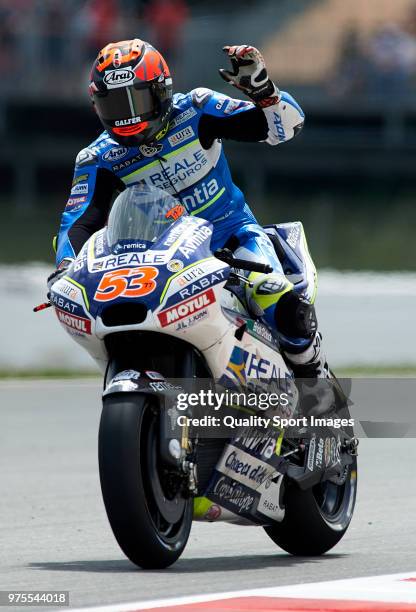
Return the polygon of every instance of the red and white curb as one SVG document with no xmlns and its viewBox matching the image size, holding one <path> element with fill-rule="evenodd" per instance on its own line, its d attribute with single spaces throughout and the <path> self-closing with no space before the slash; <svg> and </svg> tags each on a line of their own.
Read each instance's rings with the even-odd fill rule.
<svg viewBox="0 0 416 612">
<path fill-rule="evenodd" d="M 304 584 L 195 596 L 190 596 L 159 600 L 111 605 L 98 607 L 74 609 L 71 612 L 139 612 L 152 609 L 156 612 L 227 612 L 231 611 L 240 612 L 306 612 L 310 611 L 323 612 L 393 612 L 400 611 L 416 612 L 416 572 L 406 573 Z"/>
</svg>

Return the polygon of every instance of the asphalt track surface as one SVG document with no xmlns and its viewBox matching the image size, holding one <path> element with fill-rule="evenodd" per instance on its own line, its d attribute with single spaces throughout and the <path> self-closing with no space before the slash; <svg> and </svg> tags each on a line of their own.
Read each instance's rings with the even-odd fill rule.
<svg viewBox="0 0 416 612">
<path fill-rule="evenodd" d="M 293 558 L 277 548 L 261 528 L 248 528 L 217 524 L 194 524 L 185 554 L 175 565 L 165 571 L 142 571 L 124 558 L 112 535 L 101 500 L 97 460 L 97 435 L 100 412 L 100 386 L 98 381 L 76 383 L 47 381 L 11 382 L 0 383 L 0 590 L 69 590 L 71 607 L 139 601 L 161 598 L 295 584 L 362 576 L 414 571 L 416 567 L 416 499 L 414 471 L 416 460 L 416 443 L 415 439 L 391 440 L 377 439 L 361 441 L 359 464 L 359 494 L 355 517 L 347 535 L 332 552 L 320 558 Z"/>
</svg>

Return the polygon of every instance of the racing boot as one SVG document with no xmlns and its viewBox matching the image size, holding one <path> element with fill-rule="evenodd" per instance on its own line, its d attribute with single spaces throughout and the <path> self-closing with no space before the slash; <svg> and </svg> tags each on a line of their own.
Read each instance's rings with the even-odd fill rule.
<svg viewBox="0 0 416 612">
<path fill-rule="evenodd" d="M 256 314 L 255 306 L 260 309 L 261 315 L 269 325 L 278 331 L 283 355 L 294 373 L 296 385 L 302 398 L 302 405 L 304 414 L 317 416 L 323 414 L 327 414 L 333 410 L 335 405 L 335 397 L 330 379 L 329 367 L 322 349 L 321 334 L 317 332 L 317 322 L 314 306 L 295 291 L 292 283 L 282 274 L 277 273 L 265 274 L 253 273 L 249 276 L 252 286 L 247 291 L 247 302 L 252 313 Z"/>
<path fill-rule="evenodd" d="M 316 332 L 309 346 L 301 352 L 297 353 L 284 352 L 286 358 L 294 373 L 297 386 L 301 396 L 303 411 L 306 417 L 313 415 L 319 417 L 330 413 L 336 410 L 337 406 L 337 399 L 334 387 L 334 380 L 331 375 L 325 354 L 322 348 L 322 335 L 318 332 Z"/>
</svg>

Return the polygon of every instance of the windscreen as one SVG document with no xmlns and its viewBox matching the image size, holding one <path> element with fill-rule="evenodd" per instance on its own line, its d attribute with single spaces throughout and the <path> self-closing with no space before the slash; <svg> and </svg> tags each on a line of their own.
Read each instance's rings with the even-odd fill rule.
<svg viewBox="0 0 416 612">
<path fill-rule="evenodd" d="M 107 240 L 111 250 L 118 244 L 128 241 L 140 241 L 148 243 L 154 242 L 165 232 L 167 228 L 186 212 L 184 207 L 168 193 L 157 188 L 144 185 L 136 185 L 127 189 L 118 196 L 114 203 L 109 216 L 107 231 Z"/>
</svg>

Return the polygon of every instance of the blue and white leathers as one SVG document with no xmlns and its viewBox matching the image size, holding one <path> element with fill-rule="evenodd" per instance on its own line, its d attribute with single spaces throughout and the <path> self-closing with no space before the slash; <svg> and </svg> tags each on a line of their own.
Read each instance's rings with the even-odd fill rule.
<svg viewBox="0 0 416 612">
<path fill-rule="evenodd" d="M 213 250 L 222 247 L 233 234 L 237 237 L 241 248 L 251 253 L 254 259 L 268 262 L 278 274 L 283 271 L 270 241 L 251 211 L 241 191 L 233 182 L 221 141 L 216 139 L 208 150 L 203 149 L 198 136 L 201 117 L 206 114 L 223 119 L 255 108 L 253 103 L 234 99 L 204 88 L 200 88 L 185 94 L 175 94 L 174 99 L 174 110 L 167 130 L 153 147 L 144 146 L 129 148 L 121 146 L 104 131 L 89 147 L 80 152 L 77 158 L 72 189 L 63 216 L 57 244 L 57 265 L 66 257 L 73 258 L 76 254 L 68 237 L 68 231 L 75 222 L 87 209 L 93 197 L 98 173 L 101 168 L 117 176 L 126 187 L 142 182 L 165 190 L 178 197 L 191 215 L 197 215 L 211 221 L 214 227 L 214 233 L 211 245 Z M 290 140 L 303 125 L 304 114 L 296 102 L 289 94 L 282 92 L 281 99 L 276 105 L 263 109 L 267 120 L 268 132 L 265 142 L 273 146 Z M 274 324 L 272 309 L 266 315 L 270 323 Z"/>
</svg>

